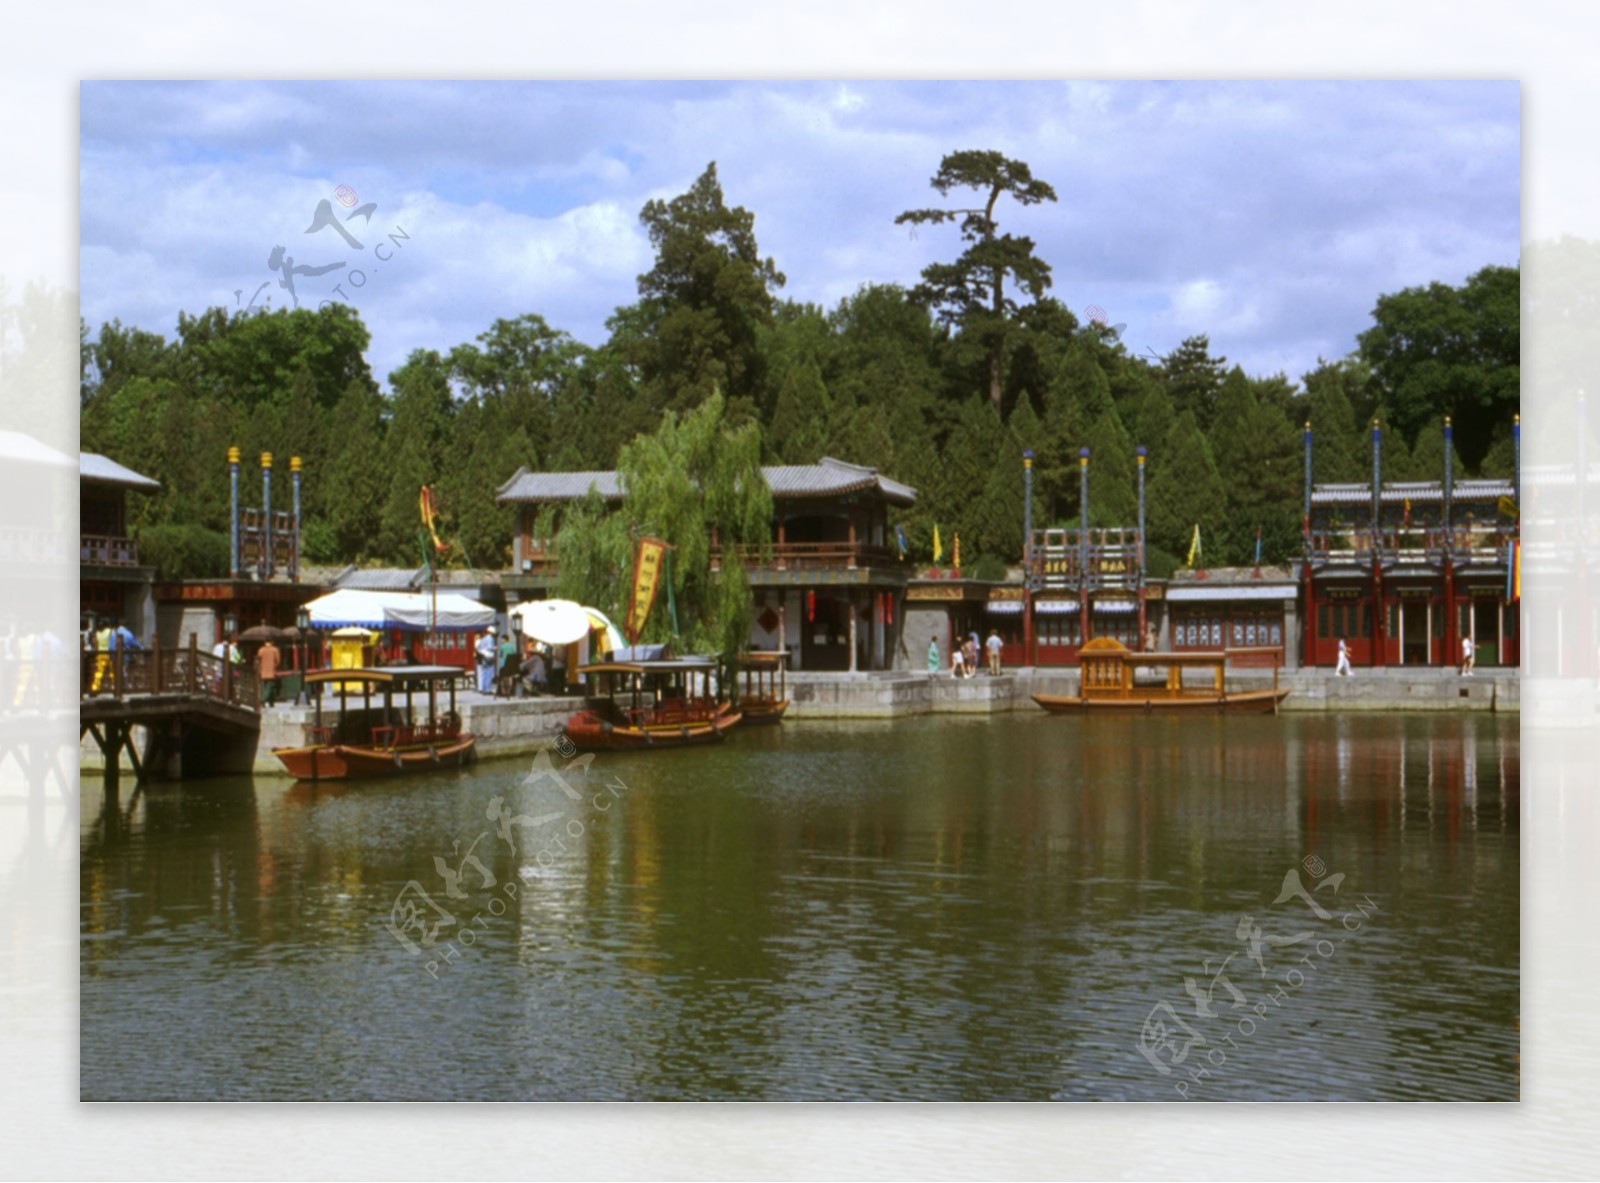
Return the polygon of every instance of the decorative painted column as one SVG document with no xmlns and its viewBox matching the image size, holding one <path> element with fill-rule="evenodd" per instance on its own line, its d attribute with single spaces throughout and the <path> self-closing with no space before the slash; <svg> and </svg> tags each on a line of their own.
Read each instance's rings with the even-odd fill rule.
<svg viewBox="0 0 1600 1183">
<path fill-rule="evenodd" d="M 271 497 L 271 475 L 272 457 L 270 452 L 262 452 L 260 458 L 263 480 L 263 530 L 262 557 L 258 564 L 258 568 L 263 578 L 270 579 L 273 573 L 273 539 Z"/>
<path fill-rule="evenodd" d="M 1138 642 L 1135 651 L 1143 651 L 1146 646 L 1147 615 L 1146 602 L 1146 559 L 1145 555 L 1146 505 L 1145 483 L 1147 450 L 1143 444 L 1136 447 L 1136 459 L 1138 479 L 1138 531 L 1136 543 L 1138 551 L 1137 606 L 1137 634 Z"/>
<path fill-rule="evenodd" d="M 1443 633 L 1445 650 L 1439 657 L 1439 665 L 1453 665 L 1459 660 L 1460 642 L 1454 580 L 1453 462 L 1453 430 L 1451 417 L 1445 416 L 1443 426 L 1444 449 L 1443 462 L 1443 513 L 1444 536 L 1443 569 L 1445 625 Z"/>
<path fill-rule="evenodd" d="M 301 521 L 301 458 L 293 455 L 290 461 L 293 495 L 294 526 L 293 545 L 291 561 L 290 577 L 293 582 L 298 582 L 300 559 Z"/>
<path fill-rule="evenodd" d="M 1372 583 L 1373 607 L 1371 637 L 1371 664 L 1377 668 L 1385 665 L 1385 606 L 1383 600 L 1380 537 L 1381 515 L 1381 430 L 1379 420 L 1374 418 L 1372 425 L 1372 456 L 1371 535 Z"/>
<path fill-rule="evenodd" d="M 1301 623 L 1303 640 L 1303 666 L 1308 669 L 1315 668 L 1317 659 L 1315 630 L 1317 615 L 1314 595 L 1313 564 L 1314 547 L 1310 519 L 1313 480 L 1312 469 L 1312 427 L 1308 418 L 1303 428 L 1304 469 L 1303 488 L 1303 542 L 1304 618 Z"/>
<path fill-rule="evenodd" d="M 1032 531 L 1032 515 L 1031 510 L 1033 474 L 1033 451 L 1027 448 L 1023 455 L 1025 494 L 1025 509 L 1023 563 L 1024 664 L 1031 667 L 1036 663 L 1034 626 L 1031 593 L 1033 584 Z"/>
<path fill-rule="evenodd" d="M 230 578 L 236 580 L 240 577 L 239 501 L 238 481 L 239 475 L 240 453 L 238 446 L 230 446 L 227 453 L 230 476 L 230 507 L 231 529 L 230 564 Z"/>
<path fill-rule="evenodd" d="M 1088 558 L 1089 503 L 1088 496 L 1088 470 L 1090 449 L 1085 446 L 1080 448 L 1080 523 L 1079 570 L 1078 574 L 1079 590 L 1080 647 L 1089 641 Z"/>
</svg>

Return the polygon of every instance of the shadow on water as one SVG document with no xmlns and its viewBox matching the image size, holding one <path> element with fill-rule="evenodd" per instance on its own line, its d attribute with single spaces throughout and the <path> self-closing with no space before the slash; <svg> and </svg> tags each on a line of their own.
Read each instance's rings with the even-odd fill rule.
<svg viewBox="0 0 1600 1183">
<path fill-rule="evenodd" d="M 997 719 L 795 724 L 744 733 L 718 748 L 573 761 L 489 761 L 470 772 L 343 787 L 236 781 L 147 793 L 111 824 L 84 797 L 82 1090 L 86 1097 L 392 1098 L 1115 1099 L 1193 1099 L 1508 1099 L 1517 1097 L 1519 748 L 1516 720 L 1466 714 L 1079 721 L 1024 714 Z"/>
</svg>

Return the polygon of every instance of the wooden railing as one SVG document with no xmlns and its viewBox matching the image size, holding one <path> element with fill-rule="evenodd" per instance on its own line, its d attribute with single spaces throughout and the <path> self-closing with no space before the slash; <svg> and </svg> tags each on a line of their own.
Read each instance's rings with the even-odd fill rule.
<svg viewBox="0 0 1600 1183">
<path fill-rule="evenodd" d="M 137 542 L 133 538 L 88 534 L 81 534 L 80 540 L 81 564 L 109 566 L 137 566 L 139 561 Z"/>
<path fill-rule="evenodd" d="M 157 644 L 148 650 L 80 652 L 80 698 L 110 697 L 118 699 L 136 695 L 186 694 L 259 710 L 261 693 L 255 672 L 222 660 L 191 645 L 188 649 L 164 650 Z"/>
<path fill-rule="evenodd" d="M 1369 527 L 1348 527 L 1313 529 L 1308 538 L 1312 559 L 1317 560 L 1370 561 L 1375 550 L 1380 559 L 1410 554 L 1437 560 L 1448 552 L 1462 558 L 1492 559 L 1495 554 L 1502 555 L 1515 534 L 1514 529 L 1493 527 L 1398 527 L 1384 526 L 1375 531 Z"/>
<path fill-rule="evenodd" d="M 763 565 L 776 569 L 814 569 L 866 567 L 890 565 L 898 561 L 897 552 L 891 547 L 841 541 L 771 543 L 766 546 L 739 546 L 738 553 L 747 566 Z M 712 546 L 711 561 L 714 569 L 720 566 L 722 546 Z"/>
</svg>

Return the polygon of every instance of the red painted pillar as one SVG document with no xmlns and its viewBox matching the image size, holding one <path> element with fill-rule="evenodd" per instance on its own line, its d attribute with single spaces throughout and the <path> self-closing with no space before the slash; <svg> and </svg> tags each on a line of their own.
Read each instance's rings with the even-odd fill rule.
<svg viewBox="0 0 1600 1183">
<path fill-rule="evenodd" d="M 1386 617 L 1382 586 L 1381 563 L 1375 552 L 1373 563 L 1373 614 L 1371 643 L 1373 648 L 1371 665 L 1381 668 L 1386 664 Z"/>
<path fill-rule="evenodd" d="M 1305 592 L 1303 598 L 1305 614 L 1302 624 L 1304 639 L 1304 667 L 1308 669 L 1315 668 L 1317 661 L 1315 628 L 1317 617 L 1317 604 L 1315 598 L 1311 564 L 1308 560 L 1304 567 L 1305 579 Z"/>
</svg>

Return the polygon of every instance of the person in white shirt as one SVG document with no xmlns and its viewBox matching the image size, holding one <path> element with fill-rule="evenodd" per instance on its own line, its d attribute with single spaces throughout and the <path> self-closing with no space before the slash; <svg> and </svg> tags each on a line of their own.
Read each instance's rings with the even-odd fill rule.
<svg viewBox="0 0 1600 1183">
<path fill-rule="evenodd" d="M 1336 670 L 1336 675 L 1351 676 L 1352 672 L 1349 657 L 1349 649 L 1345 638 L 1340 638 L 1338 645 L 1338 658 Z"/>
<path fill-rule="evenodd" d="M 1463 636 L 1462 641 L 1460 676 L 1472 676 L 1475 656 L 1473 643 L 1470 636 Z"/>
</svg>

